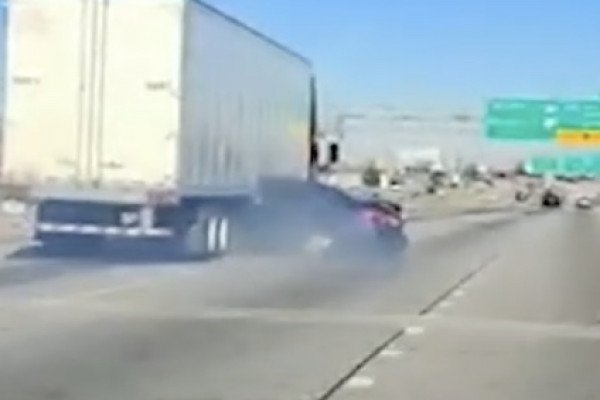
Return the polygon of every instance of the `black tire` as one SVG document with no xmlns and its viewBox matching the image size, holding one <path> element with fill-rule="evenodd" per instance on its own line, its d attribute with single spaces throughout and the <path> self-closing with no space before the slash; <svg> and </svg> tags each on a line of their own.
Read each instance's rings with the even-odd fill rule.
<svg viewBox="0 0 600 400">
<path fill-rule="evenodd" d="M 561 206 L 562 200 L 560 197 L 552 192 L 547 192 L 543 194 L 542 199 L 542 206 L 550 208 L 558 208 Z"/>
<path fill-rule="evenodd" d="M 186 257 L 197 258 L 204 258 L 222 255 L 230 251 L 231 245 L 231 231 L 229 218 L 219 213 L 210 211 L 200 211 L 195 220 L 185 231 L 180 239 L 183 248 L 183 252 Z"/>
<path fill-rule="evenodd" d="M 222 255 L 230 252 L 232 247 L 232 242 L 231 223 L 229 217 L 223 216 L 218 219 L 217 228 L 217 238 L 216 242 L 217 246 L 217 254 Z"/>
<path fill-rule="evenodd" d="M 527 201 L 529 196 L 528 195 L 527 193 L 521 191 L 517 191 L 515 194 L 515 200 L 518 202 L 523 202 Z"/>
</svg>

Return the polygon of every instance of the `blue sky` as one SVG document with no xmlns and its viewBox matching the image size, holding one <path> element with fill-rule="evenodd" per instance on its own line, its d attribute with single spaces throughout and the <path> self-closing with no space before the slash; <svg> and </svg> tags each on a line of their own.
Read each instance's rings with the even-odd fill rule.
<svg viewBox="0 0 600 400">
<path fill-rule="evenodd" d="M 600 0 L 307 0 L 206 0 L 211 4 L 266 33 L 312 59 L 328 104 L 339 108 L 390 105 L 409 110 L 434 113 L 478 110 L 485 99 L 496 96 L 587 97 L 600 94 Z"/>
</svg>

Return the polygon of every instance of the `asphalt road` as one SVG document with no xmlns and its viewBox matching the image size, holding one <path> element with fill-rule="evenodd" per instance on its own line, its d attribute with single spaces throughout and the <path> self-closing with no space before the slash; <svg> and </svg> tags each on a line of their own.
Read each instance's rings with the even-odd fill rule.
<svg viewBox="0 0 600 400">
<path fill-rule="evenodd" d="M 71 257 L 38 258 L 7 244 L 2 250 L 8 255 L 0 267 L 0 386 L 3 399 L 44 399 L 243 400 L 351 398 L 370 399 L 596 399 L 600 390 L 600 259 L 600 213 L 561 211 L 541 214 L 501 213 L 472 215 L 410 225 L 411 244 L 402 259 L 392 265 L 373 262 L 354 265 L 325 261 L 313 255 L 290 257 L 238 256 L 199 264 L 147 257 L 108 255 L 100 260 Z"/>
</svg>

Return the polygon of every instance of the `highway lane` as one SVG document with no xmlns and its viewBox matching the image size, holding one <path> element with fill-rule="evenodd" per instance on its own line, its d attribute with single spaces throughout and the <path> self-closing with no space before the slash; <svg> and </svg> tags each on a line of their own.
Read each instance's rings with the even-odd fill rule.
<svg viewBox="0 0 600 400">
<path fill-rule="evenodd" d="M 207 263 L 185 262 L 174 260 L 152 246 L 115 255 L 111 252 L 91 257 L 82 257 L 76 252 L 69 256 L 38 257 L 36 253 L 25 247 L 16 251 L 17 246 L 13 243 L 5 246 L 0 245 L 0 251 L 8 256 L 0 265 L 0 295 L 30 298 L 65 296 L 96 296 L 104 293 L 121 292 L 154 284 L 162 285 L 163 280 L 173 280 L 177 286 L 193 279 L 192 285 L 204 296 L 203 301 L 240 305 L 276 301 L 279 305 L 302 306 L 307 302 L 315 302 L 320 308 L 325 304 L 321 296 L 340 296 L 340 290 L 329 290 L 328 285 L 347 285 L 354 291 L 358 283 L 376 280 L 387 272 L 416 270 L 416 262 L 406 262 L 398 268 L 383 269 L 375 261 L 370 269 L 368 265 L 359 265 L 354 268 L 341 262 L 329 264 L 307 254 L 296 257 L 233 256 Z M 432 256 L 443 252 L 429 251 L 429 246 L 435 248 L 446 243 L 451 247 L 455 240 L 463 241 L 499 226 L 512 223 L 519 218 L 518 214 L 507 212 L 484 215 L 464 216 L 408 224 L 407 230 L 411 242 L 409 255 L 425 252 Z M 312 287 L 316 292 L 299 298 L 289 295 L 295 291 L 308 293 Z M 286 292 L 280 296 L 272 291 Z M 149 253 L 140 255 L 141 250 Z"/>
<path fill-rule="evenodd" d="M 570 211 L 549 215 L 539 221 L 534 231 L 524 230 L 511 241 L 511 250 L 494 259 L 488 266 L 451 291 L 420 319 L 421 336 L 404 335 L 390 344 L 386 353 L 394 352 L 399 355 L 393 359 L 380 354 L 354 376 L 369 382 L 369 387 L 357 388 L 351 381 L 332 396 L 337 399 L 377 398 L 381 399 L 404 398 L 435 399 L 445 398 L 510 399 L 598 399 L 600 391 L 600 279 L 598 235 L 600 231 L 600 216 L 596 213 Z"/>
<path fill-rule="evenodd" d="M 408 327 L 445 322 L 444 329 L 455 329 L 465 319 L 481 320 L 477 313 L 496 312 L 500 324 L 512 315 L 499 312 L 506 309 L 506 292 L 499 289 L 489 301 L 489 309 L 474 309 L 472 314 L 433 318 L 443 308 L 441 294 L 478 270 L 477 280 L 485 278 L 505 284 L 512 276 L 488 276 L 503 262 L 513 265 L 524 246 L 531 251 L 544 253 L 546 244 L 538 241 L 526 247 L 527 238 L 546 236 L 558 241 L 564 228 L 579 231 L 577 214 L 554 214 L 523 217 L 507 214 L 468 217 L 413 227 L 411 249 L 395 270 L 374 265 L 363 268 L 321 263 L 317 258 L 284 259 L 265 257 L 231 258 L 202 265 L 158 262 L 133 265 L 124 261 L 113 261 L 110 267 L 80 260 L 52 260 L 49 266 L 38 260 L 8 260 L 3 278 L 23 274 L 0 291 L 4 311 L 0 323 L 0 355 L 5 361 L 0 368 L 0 387 L 13 399 L 291 399 L 318 398 L 386 339 Z M 377 373 L 390 373 L 389 391 L 366 393 L 392 397 L 395 368 Z M 361 396 L 342 385 L 334 396 Z M 54 272 L 36 280 L 36 273 L 46 265 Z M 580 303 L 572 303 L 572 309 L 589 301 L 591 310 L 595 298 L 582 296 Z M 401 346 L 406 337 L 401 337 L 395 345 Z M 433 305 L 430 312 L 419 314 Z M 373 368 L 373 361 L 364 367 Z"/>
</svg>

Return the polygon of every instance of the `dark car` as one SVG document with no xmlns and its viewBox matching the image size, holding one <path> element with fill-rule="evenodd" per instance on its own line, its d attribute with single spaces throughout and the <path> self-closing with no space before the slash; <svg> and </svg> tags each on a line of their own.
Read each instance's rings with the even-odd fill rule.
<svg viewBox="0 0 600 400">
<path fill-rule="evenodd" d="M 302 252 L 357 257 L 362 255 L 381 254 L 389 255 L 404 248 L 407 242 L 404 231 L 405 220 L 402 206 L 397 203 L 381 199 L 368 192 L 350 193 L 344 190 L 318 183 L 280 187 L 266 192 L 269 197 L 262 205 L 248 209 L 248 213 L 242 217 L 242 223 L 247 226 L 242 230 L 253 234 L 240 238 L 240 247 L 262 252 Z"/>
<path fill-rule="evenodd" d="M 404 248 L 407 242 L 404 230 L 405 220 L 402 205 L 396 202 L 382 199 L 367 193 L 349 193 L 333 187 L 319 187 L 316 192 L 315 201 L 309 211 L 309 217 L 314 223 L 314 233 L 312 240 L 316 237 L 322 239 L 312 243 L 309 237 L 309 248 L 313 245 L 326 253 L 342 255 L 346 254 L 361 255 L 377 253 L 382 254 L 387 254 L 398 251 Z"/>
<path fill-rule="evenodd" d="M 562 203 L 562 199 L 560 195 L 555 191 L 550 189 L 545 189 L 541 196 L 541 203 L 542 207 L 549 208 L 557 208 L 561 207 Z"/>
<path fill-rule="evenodd" d="M 520 202 L 524 202 L 528 200 L 531 196 L 531 193 L 527 191 L 520 189 L 515 192 L 515 201 Z"/>
</svg>

